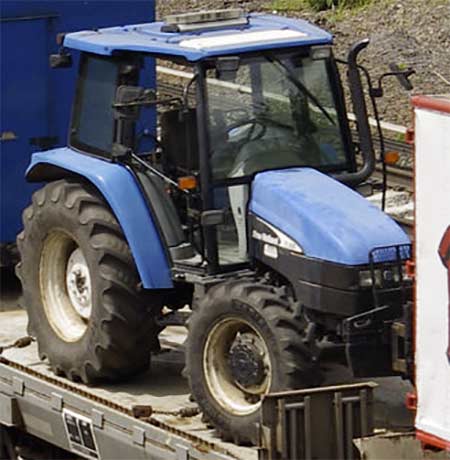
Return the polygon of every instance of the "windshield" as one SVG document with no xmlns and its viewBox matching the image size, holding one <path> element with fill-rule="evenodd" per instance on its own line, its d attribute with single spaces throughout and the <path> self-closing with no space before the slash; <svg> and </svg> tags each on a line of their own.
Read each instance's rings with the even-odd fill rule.
<svg viewBox="0 0 450 460">
<path fill-rule="evenodd" d="M 278 58 L 270 55 L 247 59 L 241 59 L 239 68 L 235 75 L 228 74 L 226 80 L 217 76 L 216 69 L 208 69 L 207 78 L 211 156 L 213 178 L 217 180 L 247 176 L 265 170 L 304 166 L 336 171 L 347 168 L 347 159 L 338 112 L 330 80 L 329 66 L 326 59 L 316 60 L 291 53 Z"/>
</svg>

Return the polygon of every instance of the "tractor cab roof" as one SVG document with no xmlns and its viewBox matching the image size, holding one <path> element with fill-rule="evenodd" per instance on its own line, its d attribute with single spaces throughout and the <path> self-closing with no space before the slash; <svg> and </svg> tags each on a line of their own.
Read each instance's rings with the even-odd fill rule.
<svg viewBox="0 0 450 460">
<path fill-rule="evenodd" d="M 254 14 L 242 15 L 235 14 L 234 18 L 228 19 L 217 15 L 215 20 L 210 20 L 209 12 L 200 14 L 202 20 L 192 20 L 193 14 L 174 16 L 167 22 L 157 22 L 76 32 L 67 34 L 64 39 L 64 46 L 70 48 L 102 55 L 111 55 L 116 52 L 125 51 L 139 52 L 182 57 L 189 61 L 198 61 L 209 57 L 290 47 L 331 44 L 332 36 L 327 32 L 303 20 L 293 19 L 272 15 Z"/>
</svg>

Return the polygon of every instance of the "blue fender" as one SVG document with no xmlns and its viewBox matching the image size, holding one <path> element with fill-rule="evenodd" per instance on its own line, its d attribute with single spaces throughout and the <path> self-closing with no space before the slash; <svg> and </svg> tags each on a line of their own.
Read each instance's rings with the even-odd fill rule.
<svg viewBox="0 0 450 460">
<path fill-rule="evenodd" d="M 40 165 L 51 165 L 82 176 L 96 187 L 110 206 L 121 226 L 131 250 L 143 287 L 147 289 L 161 289 L 173 287 L 169 262 L 151 212 L 148 207 L 132 174 L 123 166 L 80 153 L 66 147 L 33 154 L 31 162 L 26 172 L 27 178 L 33 178 L 33 174 Z"/>
</svg>

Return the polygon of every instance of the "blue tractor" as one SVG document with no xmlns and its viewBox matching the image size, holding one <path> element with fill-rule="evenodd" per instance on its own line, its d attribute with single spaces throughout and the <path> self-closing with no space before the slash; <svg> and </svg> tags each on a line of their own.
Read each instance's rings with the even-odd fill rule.
<svg viewBox="0 0 450 460">
<path fill-rule="evenodd" d="M 22 280 L 30 334 L 37 338 L 41 359 L 47 357 L 55 373 L 86 382 L 124 378 L 148 368 L 151 352 L 159 350 L 158 332 L 187 316 L 186 370 L 192 394 L 208 420 L 226 437 L 242 443 L 255 442 L 262 398 L 270 392 L 316 385 L 321 381 L 320 362 L 328 349 L 345 350 L 345 359 L 356 376 L 392 375 L 408 369 L 408 338 L 395 335 L 393 325 L 406 321 L 412 286 L 403 269 L 410 256 L 410 240 L 401 227 L 357 192 L 375 168 L 375 157 L 357 57 L 368 41 L 356 43 L 348 54 L 348 79 L 358 131 L 358 143 L 352 140 L 337 63 L 332 52 L 332 36 L 307 22 L 274 16 L 221 10 L 168 17 L 165 21 L 65 34 L 60 52 L 50 58 L 54 67 L 69 66 L 75 49 L 81 56 L 67 147 L 35 153 L 27 172 L 28 181 L 48 183 L 33 195 L 32 203 L 23 213 L 24 230 L 17 237 L 21 260 L 17 270 Z M 165 67 L 173 79 L 184 77 L 183 92 L 171 96 L 158 89 L 150 77 L 156 65 Z"/>
</svg>

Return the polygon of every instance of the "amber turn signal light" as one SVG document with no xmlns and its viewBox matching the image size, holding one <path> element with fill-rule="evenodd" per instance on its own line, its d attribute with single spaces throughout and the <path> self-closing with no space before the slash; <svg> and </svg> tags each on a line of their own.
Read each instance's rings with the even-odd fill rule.
<svg viewBox="0 0 450 460">
<path fill-rule="evenodd" d="M 410 260 L 408 260 L 405 265 L 405 273 L 408 278 L 413 279 L 415 278 L 415 262 Z"/>
<path fill-rule="evenodd" d="M 178 185 L 180 189 L 185 190 L 192 190 L 196 188 L 197 186 L 197 179 L 193 176 L 185 176 L 178 178 Z"/>
<path fill-rule="evenodd" d="M 384 159 L 386 164 L 390 165 L 394 165 L 399 161 L 400 157 L 399 153 L 395 151 L 389 151 L 385 153 Z"/>
</svg>

